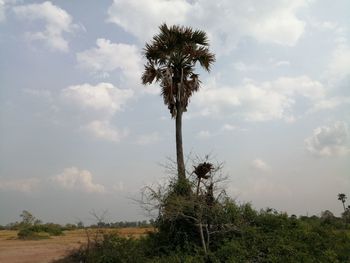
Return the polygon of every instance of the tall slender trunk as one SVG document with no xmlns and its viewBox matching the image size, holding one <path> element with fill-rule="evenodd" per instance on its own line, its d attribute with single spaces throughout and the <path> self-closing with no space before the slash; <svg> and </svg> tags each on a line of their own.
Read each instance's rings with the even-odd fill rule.
<svg viewBox="0 0 350 263">
<path fill-rule="evenodd" d="M 344 210 L 344 213 L 346 211 L 345 204 L 346 203 L 342 201 L 343 206 Z"/>
<path fill-rule="evenodd" d="M 178 177 L 179 181 L 181 180 L 185 180 L 186 176 L 185 171 L 184 156 L 183 152 L 182 133 L 182 118 L 183 110 L 181 96 L 183 88 L 183 69 L 181 69 L 180 83 L 178 85 L 176 103 L 176 120 L 175 124 L 176 134 L 176 147 L 177 159 Z"/>
<path fill-rule="evenodd" d="M 177 112 L 175 124 L 176 132 L 176 150 L 177 162 L 178 174 L 178 178 L 179 180 L 183 180 L 186 178 L 185 171 L 184 156 L 183 152 L 182 133 L 182 108 L 179 102 L 176 103 Z"/>
<path fill-rule="evenodd" d="M 197 189 L 196 194 L 197 198 L 199 195 L 199 191 L 200 185 L 201 177 L 198 177 Z"/>
<path fill-rule="evenodd" d="M 202 245 L 205 255 L 207 255 L 207 248 L 205 242 L 203 231 L 203 226 L 201 222 L 201 221 L 200 219 L 199 226 L 200 237 L 201 239 Z"/>
</svg>

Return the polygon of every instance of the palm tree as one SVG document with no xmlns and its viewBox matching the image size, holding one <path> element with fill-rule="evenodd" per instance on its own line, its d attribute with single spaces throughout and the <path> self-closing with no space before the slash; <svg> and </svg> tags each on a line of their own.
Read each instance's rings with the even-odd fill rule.
<svg viewBox="0 0 350 263">
<path fill-rule="evenodd" d="M 179 180 L 186 178 L 183 150 L 182 135 L 182 118 L 183 112 L 186 112 L 190 96 L 200 88 L 199 74 L 194 73 L 195 67 L 198 62 L 202 68 L 209 72 L 211 66 L 215 61 L 215 55 L 209 51 L 209 43 L 205 32 L 200 30 L 194 30 L 190 27 L 185 27 L 176 25 L 169 27 L 164 23 L 159 27 L 160 33 L 154 36 L 152 41 L 146 44 L 144 51 L 144 55 L 147 60 L 142 77 L 142 83 L 145 85 L 154 82 L 159 82 L 161 89 L 161 93 L 165 105 L 167 105 L 171 115 L 175 119 L 176 139 L 176 149 L 178 177 Z"/>
<path fill-rule="evenodd" d="M 338 200 L 340 200 L 341 201 L 343 205 L 344 211 L 346 211 L 345 205 L 345 201 L 347 198 L 347 196 L 343 193 L 339 193 L 338 196 Z"/>
</svg>

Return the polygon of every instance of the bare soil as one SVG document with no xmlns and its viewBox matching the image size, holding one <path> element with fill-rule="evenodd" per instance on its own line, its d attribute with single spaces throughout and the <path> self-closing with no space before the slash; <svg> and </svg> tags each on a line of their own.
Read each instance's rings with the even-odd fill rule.
<svg viewBox="0 0 350 263">
<path fill-rule="evenodd" d="M 8 231 L 0 231 L 0 263 L 49 263 L 67 256 L 71 251 L 78 248 L 87 242 L 87 235 L 85 230 L 64 231 L 64 235 L 41 240 L 21 240 L 17 239 L 17 231 Z M 123 236 L 129 236 L 138 237 L 145 234 L 151 230 L 148 228 L 123 228 L 121 229 L 115 229 L 103 230 L 110 232 L 116 232 Z M 94 230 L 88 230 L 91 237 L 94 235 Z"/>
</svg>

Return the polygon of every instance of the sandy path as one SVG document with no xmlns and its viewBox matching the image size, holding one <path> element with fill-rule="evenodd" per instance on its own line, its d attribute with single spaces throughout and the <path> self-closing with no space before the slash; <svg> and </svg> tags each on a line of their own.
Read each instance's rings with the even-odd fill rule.
<svg viewBox="0 0 350 263">
<path fill-rule="evenodd" d="M 43 240 L 20 240 L 16 239 L 17 231 L 0 231 L 0 263 L 48 263 L 64 257 L 73 249 L 77 248 L 86 242 L 86 234 L 84 230 L 76 230 L 72 231 L 66 231 L 64 235 Z M 141 235 L 150 230 L 149 229 L 131 228 L 127 228 L 116 231 L 125 236 L 131 235 L 136 237 Z"/>
<path fill-rule="evenodd" d="M 16 231 L 0 231 L 0 263 L 47 263 L 61 258 L 68 254 L 70 250 L 77 248 L 86 241 L 83 231 L 69 231 L 65 232 L 65 235 L 43 240 L 20 240 L 16 239 Z"/>
</svg>

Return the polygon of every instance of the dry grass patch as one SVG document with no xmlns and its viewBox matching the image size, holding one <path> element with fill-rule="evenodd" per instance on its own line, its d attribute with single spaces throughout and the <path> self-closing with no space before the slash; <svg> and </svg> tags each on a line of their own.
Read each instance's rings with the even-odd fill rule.
<svg viewBox="0 0 350 263">
<path fill-rule="evenodd" d="M 0 230 L 0 262 L 23 263 L 47 263 L 64 257 L 71 251 L 79 247 L 87 242 L 87 231 L 92 236 L 98 231 L 102 231 L 105 233 L 117 233 L 122 236 L 126 237 L 131 236 L 136 238 L 146 234 L 148 232 L 154 230 L 151 228 L 123 228 L 119 229 L 89 229 L 87 230 L 83 229 L 68 231 L 64 231 L 64 235 L 60 236 L 54 236 L 44 240 L 21 240 L 17 239 L 17 231 Z"/>
</svg>

